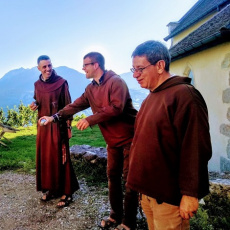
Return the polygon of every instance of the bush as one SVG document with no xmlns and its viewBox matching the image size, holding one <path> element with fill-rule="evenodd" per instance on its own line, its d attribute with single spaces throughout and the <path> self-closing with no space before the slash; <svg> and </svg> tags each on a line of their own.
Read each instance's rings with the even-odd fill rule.
<svg viewBox="0 0 230 230">
<path fill-rule="evenodd" d="M 0 108 L 0 123 L 4 123 L 5 119 L 4 112 L 2 108 Z"/>
<path fill-rule="evenodd" d="M 74 121 L 78 121 L 77 122 L 82 119 L 86 118 L 86 115 L 84 114 L 80 114 L 82 115 L 77 115 L 74 117 Z"/>
<path fill-rule="evenodd" d="M 226 189 L 224 192 L 224 190 L 219 193 L 218 194 L 214 192 L 209 195 L 205 198 L 205 202 L 204 209 L 206 209 L 210 220 L 210 222 L 214 228 L 215 229 L 230 229 L 230 200 L 227 194 L 227 193 Z"/>
<path fill-rule="evenodd" d="M 37 120 L 37 111 L 35 111 L 35 112 L 30 109 L 29 105 L 27 106 L 25 106 L 21 101 L 20 105 L 16 106 L 12 109 L 7 108 L 7 115 L 6 117 L 2 108 L 0 108 L 0 122 L 6 125 L 8 125 L 14 127 L 24 127 L 29 125 L 36 124 Z"/>
<path fill-rule="evenodd" d="M 224 192 L 224 190 L 217 194 L 217 193 L 213 192 L 204 198 L 205 204 L 200 206 L 196 215 L 190 221 L 191 226 L 191 230 L 226 230 L 230 229 L 230 200 L 227 194 L 227 193 L 226 189 Z"/>
<path fill-rule="evenodd" d="M 107 180 L 106 171 L 106 167 L 102 164 L 93 164 L 81 158 L 82 159 L 76 160 L 75 159 L 71 162 L 73 162 L 73 166 L 78 177 L 83 178 L 85 178 L 88 184 L 91 185 L 101 184 L 103 186 L 107 186 Z"/>
<path fill-rule="evenodd" d="M 214 230 L 214 229 L 210 223 L 210 222 L 207 210 L 206 210 L 201 206 L 200 206 L 195 217 L 191 218 L 190 222 L 191 228 L 191 230 Z"/>
</svg>

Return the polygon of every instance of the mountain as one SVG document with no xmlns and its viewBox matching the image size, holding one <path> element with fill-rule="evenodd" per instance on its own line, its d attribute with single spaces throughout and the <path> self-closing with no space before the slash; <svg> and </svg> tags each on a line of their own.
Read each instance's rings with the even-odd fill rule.
<svg viewBox="0 0 230 230">
<path fill-rule="evenodd" d="M 141 88 L 136 79 L 133 77 L 133 73 L 132 72 L 128 72 L 126 73 L 120 74 L 120 75 L 125 81 L 129 89 L 131 97 L 132 97 L 134 107 L 135 107 L 138 111 L 143 101 L 147 96 L 149 92 L 150 91 L 142 88 Z"/>
<path fill-rule="evenodd" d="M 137 82 L 137 80 L 133 77 L 133 73 L 131 72 L 126 72 L 128 73 L 124 73 L 120 75 L 126 82 L 128 86 L 129 89 L 140 90 L 141 90 L 141 88 Z M 145 90 L 147 89 L 143 90 L 143 91 L 147 91 Z"/>
<path fill-rule="evenodd" d="M 14 107 L 14 105 L 19 105 L 21 101 L 26 105 L 31 103 L 34 99 L 33 100 L 34 90 L 34 82 L 37 81 L 40 73 L 36 67 L 30 69 L 26 69 L 22 68 L 11 71 L 4 75 L 0 80 L 0 109 L 1 107 L 5 110 L 8 105 L 9 109 Z M 71 94 L 72 100 L 78 97 L 83 93 L 85 88 L 90 82 L 89 80 L 85 78 L 85 75 L 75 70 L 71 69 L 67 67 L 62 66 L 54 69 L 57 73 L 68 81 Z"/>
<path fill-rule="evenodd" d="M 4 75 L 0 80 L 0 108 L 3 108 L 4 112 L 7 108 L 12 108 L 16 105 L 19 105 L 22 101 L 25 106 L 29 104 L 33 101 L 34 89 L 34 82 L 37 81 L 40 73 L 36 67 L 30 69 L 26 69 L 22 68 L 13 70 Z M 68 81 L 71 97 L 73 102 L 77 98 L 84 92 L 85 88 L 90 82 L 90 80 L 86 79 L 85 75 L 73 69 L 69 68 L 65 66 L 54 68 L 57 74 L 61 76 Z M 131 97 L 132 97 L 134 105 L 138 110 L 144 98 L 145 98 L 148 93 L 148 91 L 140 87 L 136 80 L 132 76 L 132 72 L 126 73 L 120 75 L 126 82 L 130 90 Z M 88 110 L 83 112 L 87 115 L 92 112 Z"/>
</svg>

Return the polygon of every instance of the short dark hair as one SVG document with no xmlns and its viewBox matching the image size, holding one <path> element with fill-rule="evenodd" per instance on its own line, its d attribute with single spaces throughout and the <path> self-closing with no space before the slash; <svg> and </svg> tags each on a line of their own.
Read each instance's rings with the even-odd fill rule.
<svg viewBox="0 0 230 230">
<path fill-rule="evenodd" d="M 105 68 L 105 60 L 102 54 L 97 52 L 91 52 L 87 54 L 86 54 L 83 59 L 88 58 L 86 57 L 90 58 L 93 63 L 98 63 L 100 67 L 104 72 Z"/>
<path fill-rule="evenodd" d="M 39 56 L 37 60 L 37 64 L 41 63 L 40 62 L 40 61 L 45 60 L 50 60 L 49 56 L 45 55 L 40 55 L 42 56 Z"/>
<path fill-rule="evenodd" d="M 171 58 L 168 50 L 166 46 L 160 42 L 159 41 L 149 40 L 137 46 L 135 50 L 133 51 L 132 56 L 132 57 L 139 56 L 145 56 L 150 63 L 154 65 L 160 60 L 164 60 L 165 62 L 165 69 L 168 73 L 171 60 Z"/>
</svg>

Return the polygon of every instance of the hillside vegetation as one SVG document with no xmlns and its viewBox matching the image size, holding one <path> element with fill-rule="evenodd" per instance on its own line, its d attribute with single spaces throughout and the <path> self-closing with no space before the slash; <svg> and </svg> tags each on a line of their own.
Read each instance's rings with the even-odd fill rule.
<svg viewBox="0 0 230 230">
<path fill-rule="evenodd" d="M 25 127 L 19 127 L 19 131 L 15 133 L 6 133 L 5 136 L 8 139 L 13 142 L 9 142 L 3 139 L 2 141 L 7 144 L 8 148 L 4 147 L 5 146 L 0 145 L 0 170 L 13 170 L 30 173 L 35 173 L 35 162 L 36 144 L 35 146 L 36 138 L 36 134 L 37 132 L 36 125 Z M 83 131 L 79 131 L 75 126 L 76 125 L 76 121 L 73 122 L 72 137 L 70 140 L 70 146 L 74 145 L 78 145 L 87 144 L 93 146 L 101 147 L 105 147 L 105 143 L 98 126 L 95 126 L 91 129 L 87 129 Z"/>
</svg>

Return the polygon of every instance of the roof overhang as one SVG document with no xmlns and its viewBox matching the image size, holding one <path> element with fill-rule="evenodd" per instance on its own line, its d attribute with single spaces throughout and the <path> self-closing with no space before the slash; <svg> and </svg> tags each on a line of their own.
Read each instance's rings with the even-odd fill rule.
<svg viewBox="0 0 230 230">
<path fill-rule="evenodd" d="M 174 47 L 173 47 L 170 49 L 169 50 L 171 56 L 171 60 L 172 62 L 174 61 L 190 55 L 210 48 L 226 42 L 230 42 L 230 29 L 226 28 L 222 28 L 219 32 L 212 35 L 204 39 L 189 45 L 185 47 L 187 48 L 180 49 L 176 51 L 172 51 Z"/>
</svg>

